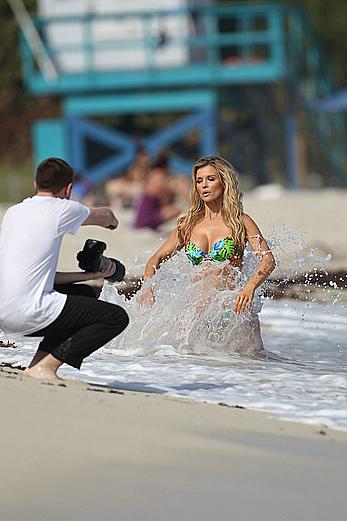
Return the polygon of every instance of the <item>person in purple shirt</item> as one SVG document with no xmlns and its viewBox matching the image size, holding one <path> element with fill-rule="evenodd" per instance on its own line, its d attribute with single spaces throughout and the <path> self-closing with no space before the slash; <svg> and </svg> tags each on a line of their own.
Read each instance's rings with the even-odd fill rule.
<svg viewBox="0 0 347 521">
<path fill-rule="evenodd" d="M 168 174 L 164 168 L 154 167 L 147 178 L 143 193 L 137 203 L 135 211 L 134 228 L 147 228 L 156 229 L 162 224 L 170 220 L 179 215 L 180 211 L 179 207 L 172 202 L 172 196 L 168 181 Z"/>
</svg>

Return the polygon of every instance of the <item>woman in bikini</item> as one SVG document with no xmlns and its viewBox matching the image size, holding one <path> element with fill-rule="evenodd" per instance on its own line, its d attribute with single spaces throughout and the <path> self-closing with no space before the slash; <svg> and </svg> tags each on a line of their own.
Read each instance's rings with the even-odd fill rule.
<svg viewBox="0 0 347 521">
<path fill-rule="evenodd" d="M 157 252 L 153 254 L 146 265 L 143 287 L 134 299 L 123 303 L 131 319 L 131 325 L 120 340 L 114 341 L 114 347 L 128 350 L 132 348 L 147 352 L 173 353 L 221 356 L 236 354 L 263 356 L 264 352 L 258 315 L 261 300 L 254 298 L 256 288 L 262 284 L 275 267 L 274 258 L 258 227 L 249 215 L 243 213 L 241 196 L 236 172 L 226 160 L 216 156 L 200 158 L 193 167 L 190 203 L 188 210 L 177 222 L 177 226 Z M 108 299 L 121 298 L 109 287 Z M 245 249 L 247 242 L 254 254 Z"/>
<path fill-rule="evenodd" d="M 204 263 L 211 263 L 229 261 L 232 266 L 242 269 L 243 259 L 243 253 L 248 243 L 260 261 L 255 273 L 251 276 L 246 285 L 237 294 L 235 300 L 235 313 L 240 314 L 246 309 L 251 310 L 255 290 L 263 283 L 275 267 L 275 260 L 268 246 L 257 225 L 249 215 L 243 213 L 242 198 L 239 188 L 237 173 L 229 162 L 219 156 L 208 156 L 198 160 L 193 167 L 190 205 L 186 214 L 179 218 L 175 229 L 157 252 L 149 260 L 145 268 L 144 282 L 148 281 L 154 274 L 162 262 L 170 257 L 179 250 L 183 250 L 192 264 L 200 266 Z M 142 301 L 147 301 L 153 297 L 152 287 L 143 293 Z"/>
</svg>

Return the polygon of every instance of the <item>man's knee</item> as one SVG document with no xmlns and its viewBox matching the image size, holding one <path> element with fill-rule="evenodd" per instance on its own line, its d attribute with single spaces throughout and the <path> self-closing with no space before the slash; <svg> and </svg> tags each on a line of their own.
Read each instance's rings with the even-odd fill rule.
<svg viewBox="0 0 347 521">
<path fill-rule="evenodd" d="M 122 332 L 128 325 L 129 323 L 129 317 L 126 311 L 122 308 L 118 306 L 117 321 L 118 327 L 120 327 Z"/>
<path fill-rule="evenodd" d="M 129 318 L 127 313 L 122 307 L 112 303 L 112 307 L 109 311 L 106 320 L 108 326 L 114 333 L 116 335 L 123 331 L 127 327 L 129 323 Z"/>
</svg>

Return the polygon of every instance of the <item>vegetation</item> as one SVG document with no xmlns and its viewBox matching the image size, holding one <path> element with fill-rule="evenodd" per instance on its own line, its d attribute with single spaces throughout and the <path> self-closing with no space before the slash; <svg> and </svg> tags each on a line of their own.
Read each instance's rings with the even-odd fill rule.
<svg viewBox="0 0 347 521">
<path fill-rule="evenodd" d="M 48 117 L 55 116 L 58 112 L 58 101 L 53 98 L 33 98 L 26 90 L 22 82 L 21 69 L 18 40 L 18 26 L 14 19 L 13 14 L 7 2 L 3 0 L 0 4 L 0 89 L 0 113 L 1 129 L 0 152 L 0 171 L 1 175 L 0 194 L 0 200 L 13 200 L 29 193 L 32 189 L 31 136 L 31 124 L 40 117 Z M 36 13 L 36 0 L 25 0 L 26 8 L 32 13 Z"/>
<path fill-rule="evenodd" d="M 346 37 L 347 23 L 347 2 L 344 0 L 336 0 L 332 2 L 328 0 L 290 0 L 286 2 L 282 1 L 284 3 L 291 4 L 302 8 L 309 18 L 317 35 L 320 40 L 323 51 L 331 65 L 338 89 L 347 85 L 347 70 L 345 66 L 347 55 L 347 41 Z"/>
</svg>

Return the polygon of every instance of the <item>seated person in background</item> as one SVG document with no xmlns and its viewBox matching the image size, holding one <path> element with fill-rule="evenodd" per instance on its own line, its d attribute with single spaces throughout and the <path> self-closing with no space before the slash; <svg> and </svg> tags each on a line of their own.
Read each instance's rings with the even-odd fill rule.
<svg viewBox="0 0 347 521">
<path fill-rule="evenodd" d="M 191 184 L 190 179 L 186 175 L 182 174 L 176 174 L 171 176 L 169 180 L 169 188 L 172 194 L 174 194 L 175 200 L 179 206 L 181 206 L 184 211 L 189 201 L 190 188 Z"/>
<path fill-rule="evenodd" d="M 167 177 L 167 191 L 166 189 L 167 202 L 175 200 L 176 204 L 183 207 L 184 210 L 187 204 L 188 204 L 191 184 L 190 180 L 187 176 L 183 174 L 175 173 L 175 175 L 170 176 L 169 163 L 169 154 L 164 150 L 159 153 L 154 164 L 153 163 L 153 168 L 160 168 L 166 173 Z"/>
<path fill-rule="evenodd" d="M 180 212 L 180 208 L 173 202 L 173 195 L 169 185 L 169 180 L 167 170 L 159 166 L 152 169 L 147 178 L 142 196 L 138 201 L 135 211 L 134 228 L 147 228 L 156 229 L 162 224 L 178 216 Z"/>
<path fill-rule="evenodd" d="M 139 198 L 143 189 L 143 185 L 150 169 L 150 161 L 147 152 L 143 149 L 139 149 L 135 162 L 131 165 L 123 175 L 113 177 L 106 182 L 104 187 L 107 203 L 113 208 L 128 208 L 133 206 L 135 201 Z"/>
</svg>

